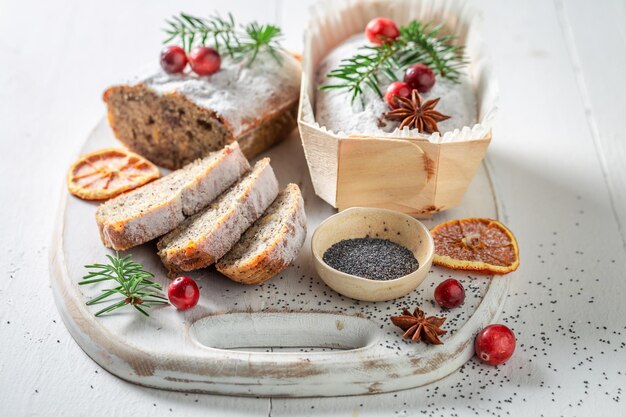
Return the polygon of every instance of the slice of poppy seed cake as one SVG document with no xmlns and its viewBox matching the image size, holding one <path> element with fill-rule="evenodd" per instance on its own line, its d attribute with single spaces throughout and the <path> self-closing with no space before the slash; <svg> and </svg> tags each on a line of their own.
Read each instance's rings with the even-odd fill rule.
<svg viewBox="0 0 626 417">
<path fill-rule="evenodd" d="M 295 184 L 289 184 L 280 194 L 259 220 L 249 229 L 245 233 L 238 243 L 222 258 L 218 262 L 216 266 L 218 271 L 234 281 L 246 284 L 261 284 L 279 273 L 290 265 L 297 257 L 306 237 L 306 218 L 303 201 L 299 187 Z"/>
<path fill-rule="evenodd" d="M 163 235 L 178 226 L 188 216 L 196 213 L 208 205 L 251 168 L 237 143 L 233 143 L 220 151 L 214 152 L 202 159 L 197 160 L 170 174 L 103 203 L 97 209 L 96 218 L 103 244 L 107 247 L 118 250 L 125 250 L 144 243 Z"/>
<path fill-rule="evenodd" d="M 179 271 L 189 271 L 206 267 L 210 265 L 227 253 L 243 234 L 263 213 L 276 197 L 278 193 L 278 183 L 268 157 L 258 162 L 249 173 L 216 200 L 205 210 L 185 220 L 180 226 L 160 239 L 157 245 L 159 256 L 169 272 L 169 276 L 174 277 Z"/>
</svg>

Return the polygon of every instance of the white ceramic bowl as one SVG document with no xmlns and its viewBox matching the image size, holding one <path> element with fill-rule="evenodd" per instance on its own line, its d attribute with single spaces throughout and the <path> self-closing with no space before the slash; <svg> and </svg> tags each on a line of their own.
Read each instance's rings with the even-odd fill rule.
<svg viewBox="0 0 626 417">
<path fill-rule="evenodd" d="M 343 211 L 328 218 L 318 226 L 313 235 L 311 242 L 315 268 L 324 282 L 335 291 L 350 298 L 366 301 L 382 301 L 394 299 L 405 295 L 413 291 L 425 279 L 432 263 L 434 252 L 434 242 L 427 227 L 419 221 L 405 214 L 387 209 L 355 207 Z M 419 263 L 419 269 L 409 274 L 393 280 L 372 280 L 341 272 L 327 265 L 323 260 L 323 256 L 326 250 L 336 243 L 345 239 L 362 238 L 367 236 L 377 238 L 387 239 L 403 246 L 412 251 Z"/>
</svg>

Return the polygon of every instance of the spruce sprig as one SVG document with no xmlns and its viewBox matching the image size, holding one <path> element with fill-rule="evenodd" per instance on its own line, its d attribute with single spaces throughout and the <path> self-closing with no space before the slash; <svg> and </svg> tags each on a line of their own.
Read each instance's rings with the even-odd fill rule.
<svg viewBox="0 0 626 417">
<path fill-rule="evenodd" d="M 244 25 L 237 25 L 229 12 L 227 19 L 216 14 L 205 18 L 196 17 L 181 12 L 179 16 L 174 16 L 170 19 L 166 20 L 167 26 L 164 30 L 168 36 L 163 42 L 164 44 L 177 39 L 188 53 L 195 46 L 211 44 L 218 52 L 226 54 L 233 59 L 238 60 L 249 59 L 248 66 L 252 64 L 261 50 L 267 50 L 278 63 L 282 63 L 281 57 L 278 52 L 282 35 L 281 28 L 271 24 L 261 24 L 254 22 Z"/>
<path fill-rule="evenodd" d="M 352 101 L 363 94 L 364 87 L 368 87 L 381 97 L 383 96 L 379 86 L 380 82 L 379 76 L 383 75 L 391 81 L 397 81 L 395 70 L 405 70 L 413 64 L 420 63 L 427 65 L 438 75 L 457 83 L 460 75 L 460 69 L 466 65 L 467 61 L 463 54 L 463 47 L 452 43 L 457 38 L 452 35 L 441 35 L 442 25 L 434 26 L 430 23 L 422 23 L 414 20 L 407 25 L 399 28 L 400 34 L 395 40 L 376 46 L 362 46 L 356 55 L 342 60 L 340 65 L 328 73 L 327 77 L 341 80 L 337 83 L 325 85 L 319 88 L 323 90 L 336 89 L 346 89 L 352 96 Z"/>
<path fill-rule="evenodd" d="M 118 252 L 114 256 L 107 255 L 110 264 L 100 264 L 84 265 L 89 271 L 78 285 L 87 285 L 111 280 L 117 283 L 116 287 L 102 290 L 102 294 L 87 301 L 87 306 L 102 302 L 116 295 L 123 297 L 114 301 L 106 307 L 97 312 L 94 316 L 100 316 L 130 304 L 145 316 L 149 316 L 146 308 L 160 304 L 166 304 L 169 300 L 160 294 L 163 286 L 152 281 L 153 274 L 145 270 L 142 265 L 131 260 L 131 254 L 121 258 Z"/>
</svg>

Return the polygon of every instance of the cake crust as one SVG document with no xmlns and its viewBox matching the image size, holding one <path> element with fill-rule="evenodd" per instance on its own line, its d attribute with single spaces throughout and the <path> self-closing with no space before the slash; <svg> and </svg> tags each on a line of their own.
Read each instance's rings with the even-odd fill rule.
<svg viewBox="0 0 626 417">
<path fill-rule="evenodd" d="M 226 254 L 239 239 L 246 230 L 257 220 L 277 196 L 278 192 L 278 183 L 274 173 L 269 163 L 269 157 L 258 162 L 250 172 L 223 194 L 207 208 L 203 211 L 187 219 L 178 227 L 161 238 L 157 244 L 158 253 L 164 265 L 168 270 L 168 276 L 175 277 L 178 273 L 207 267 Z"/>
<path fill-rule="evenodd" d="M 283 54 L 282 65 L 277 64 L 273 58 L 260 54 L 252 66 L 225 58 L 221 70 L 210 76 L 201 77 L 191 73 L 177 74 L 167 74 L 161 71 L 136 83 L 110 87 L 104 92 L 103 99 L 107 105 L 107 118 L 116 137 L 128 147 L 158 165 L 171 169 L 177 169 L 194 160 L 235 141 L 239 141 L 243 152 L 248 158 L 252 158 L 284 138 L 296 127 L 300 78 L 300 65 L 290 54 Z"/>
<path fill-rule="evenodd" d="M 238 143 L 234 144 L 194 162 L 177 171 L 101 204 L 96 211 L 96 220 L 103 244 L 107 247 L 118 250 L 126 250 L 154 239 L 170 231 L 183 222 L 186 216 L 192 215 L 208 205 L 251 167 L 239 148 Z"/>
<path fill-rule="evenodd" d="M 247 231 L 240 240 L 216 265 L 217 270 L 234 281 L 249 285 L 258 285 L 270 279 L 288 267 L 297 256 L 304 242 L 306 235 L 306 218 L 303 199 L 299 187 L 295 184 L 289 184 L 280 194 L 259 220 Z"/>
</svg>

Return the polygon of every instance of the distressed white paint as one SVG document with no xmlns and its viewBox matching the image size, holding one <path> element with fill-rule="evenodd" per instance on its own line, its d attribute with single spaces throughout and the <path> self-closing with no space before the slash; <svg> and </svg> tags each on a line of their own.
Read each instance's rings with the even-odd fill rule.
<svg viewBox="0 0 626 417">
<path fill-rule="evenodd" d="M 389 321 L 390 316 L 399 313 L 401 305 L 412 309 L 426 297 L 422 292 L 440 278 L 432 269 L 421 291 L 388 302 L 361 303 L 334 294 L 315 275 L 309 237 L 294 264 L 273 280 L 259 287 L 244 286 L 226 279 L 210 269 L 190 273 L 201 286 L 201 298 L 197 306 L 183 313 L 171 307 L 154 308 L 148 320 L 132 311 L 96 318 L 93 313 L 103 307 L 85 305 L 86 300 L 99 294 L 101 286 L 79 286 L 80 278 L 85 275 L 84 265 L 101 261 L 110 251 L 102 246 L 95 222 L 96 205 L 68 195 L 60 214 L 51 252 L 51 269 L 53 293 L 66 326 L 82 349 L 105 369 L 126 380 L 157 388 L 226 394 L 299 397 L 368 394 L 409 388 L 433 382 L 454 371 L 473 355 L 473 336 L 488 323 L 494 322 L 502 307 L 510 277 L 475 277 L 482 286 L 472 298 L 450 313 L 443 345 L 433 346 L 400 341 L 400 333 Z M 305 162 L 300 140 L 296 135 L 268 152 L 280 183 L 295 182 L 301 185 L 307 214 L 307 230 L 315 230 L 319 223 L 335 212 L 333 208 L 314 195 L 308 172 L 300 169 Z M 479 170 L 462 205 L 455 212 L 498 218 L 498 207 L 487 172 L 484 168 Z M 167 286 L 166 273 L 152 245 L 147 244 L 126 252 L 156 275 L 156 279 Z M 90 135 L 82 152 L 115 146 L 115 139 L 104 119 Z M 279 352 L 249 351 L 251 347 L 284 349 Z M 427 314 L 449 315 L 422 304 Z M 438 221 L 453 218 L 454 211 L 438 214 Z M 388 221 L 389 234 L 395 235 L 395 230 L 407 232 Z M 285 352 L 284 348 L 295 347 L 305 351 Z M 315 348 L 341 348 L 326 352 Z M 467 274 L 457 273 L 459 280 Z"/>
<path fill-rule="evenodd" d="M 580 97 L 585 113 L 585 121 L 589 129 L 603 174 L 611 195 L 611 205 L 622 235 L 626 235 L 626 147 L 624 123 L 626 111 L 622 102 L 626 96 L 626 82 L 624 82 L 624 68 L 626 68 L 626 30 L 622 22 L 626 21 L 626 3 L 618 0 L 595 2 L 555 0 L 561 28 L 567 44 L 570 61 L 576 77 Z M 591 31 L 589 25 L 589 16 L 594 16 L 594 22 L 606 22 L 595 26 Z M 622 241 L 626 249 L 626 238 Z"/>
<path fill-rule="evenodd" d="M 518 338 L 518 348 L 512 360 L 497 369 L 483 367 L 473 360 L 467 366 L 435 384 L 406 391 L 362 397 L 291 399 L 261 399 L 178 393 L 145 388 L 124 382 L 105 372 L 80 350 L 60 321 L 50 292 L 47 253 L 64 175 L 85 137 L 104 113 L 100 95 L 106 87 L 156 59 L 162 18 L 183 8 L 179 3 L 110 1 L 99 3 L 63 0 L 53 2 L 3 1 L 0 7 L 0 49 L 4 61 L 0 74 L 0 125 L 0 189 L 2 197 L 0 260 L 3 282 L 0 291 L 0 397 L 5 415 L 32 415 L 139 414 L 155 416 L 309 416 L 462 415 L 621 415 L 624 403 L 613 400 L 626 383 L 615 364 L 625 363 L 624 350 L 619 349 L 624 334 L 625 252 L 610 203 L 609 192 L 599 160 L 615 161 L 603 171 L 616 182 L 626 180 L 620 166 L 626 120 L 621 115 L 621 87 L 626 69 L 618 48 L 604 45 L 623 39 L 623 2 L 617 0 L 591 3 L 564 1 L 573 41 L 568 45 L 563 34 L 560 15 L 554 3 L 538 0 L 521 2 L 475 1 L 485 20 L 484 34 L 500 86 L 500 111 L 494 140 L 488 153 L 509 226 L 514 230 L 521 244 L 522 265 L 510 289 L 501 320 L 513 328 Z M 301 45 L 301 32 L 306 16 L 305 1 L 238 1 L 227 4 L 238 18 L 278 19 L 287 33 L 287 45 L 296 49 Z M 193 1 L 185 4 L 183 9 L 199 14 L 226 7 L 223 2 Z M 616 213 L 626 213 L 620 187 L 612 185 Z M 567 47 L 577 50 L 582 71 L 577 77 Z M 579 80 L 583 79 L 588 89 L 591 104 L 586 114 Z M 595 146 L 589 120 L 601 131 Z M 568 332 L 572 326 L 578 341 Z"/>
</svg>

